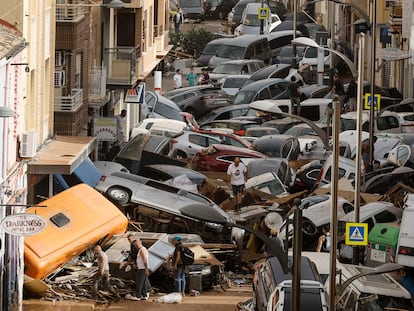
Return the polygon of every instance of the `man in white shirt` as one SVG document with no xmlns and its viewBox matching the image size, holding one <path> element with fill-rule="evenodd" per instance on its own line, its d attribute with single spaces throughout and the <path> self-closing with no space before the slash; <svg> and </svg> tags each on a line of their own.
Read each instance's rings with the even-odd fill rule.
<svg viewBox="0 0 414 311">
<path fill-rule="evenodd" d="M 182 86 L 182 76 L 181 71 L 182 70 L 178 69 L 177 68 L 176 73 L 173 78 L 174 84 L 175 89 L 181 88 Z"/>
<path fill-rule="evenodd" d="M 116 116 L 117 124 L 117 140 L 119 144 L 122 144 L 124 141 L 125 143 L 125 134 L 127 118 L 127 111 L 124 109 L 123 109 L 120 114 Z"/>
<path fill-rule="evenodd" d="M 234 196 L 236 200 L 236 210 L 240 210 L 241 196 L 245 188 L 245 183 L 247 179 L 247 169 L 245 165 L 241 162 L 239 157 L 236 157 L 233 163 L 229 165 L 228 170 L 227 168 L 228 181 L 231 185 Z"/>
<path fill-rule="evenodd" d="M 136 294 L 138 299 L 142 300 L 146 300 L 149 296 L 147 292 L 146 281 L 149 275 L 148 262 L 148 252 L 146 248 L 142 244 L 141 240 L 137 239 L 134 243 L 138 251 L 136 261 L 137 268 L 136 281 Z"/>
</svg>

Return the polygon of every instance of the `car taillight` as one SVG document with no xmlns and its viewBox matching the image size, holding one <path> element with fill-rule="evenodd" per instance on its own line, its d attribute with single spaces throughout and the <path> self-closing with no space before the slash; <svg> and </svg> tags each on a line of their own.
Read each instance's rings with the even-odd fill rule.
<svg viewBox="0 0 414 311">
<path fill-rule="evenodd" d="M 410 256 L 414 256 L 414 249 L 410 247 L 400 246 L 398 250 L 398 254 L 403 255 Z"/>
<path fill-rule="evenodd" d="M 100 179 L 100 181 L 105 181 L 106 177 L 105 175 L 102 175 Z"/>
<path fill-rule="evenodd" d="M 246 135 L 245 134 L 245 130 L 240 130 L 234 133 L 237 135 L 242 136 Z"/>
</svg>

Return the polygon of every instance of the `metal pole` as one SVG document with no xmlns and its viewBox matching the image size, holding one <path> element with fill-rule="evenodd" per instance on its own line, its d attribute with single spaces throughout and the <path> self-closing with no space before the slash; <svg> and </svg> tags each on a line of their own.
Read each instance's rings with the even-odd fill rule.
<svg viewBox="0 0 414 311">
<path fill-rule="evenodd" d="M 260 34 L 262 35 L 264 32 L 264 20 L 262 17 L 260 20 Z M 265 1 L 261 0 L 261 8 L 263 8 L 264 2 Z"/>
<path fill-rule="evenodd" d="M 376 43 L 376 12 L 377 4 L 376 0 L 372 0 L 371 7 L 371 20 L 372 18 L 371 25 L 372 25 L 371 32 L 371 58 L 370 56 L 371 62 L 371 86 L 370 90 L 371 94 L 370 117 L 369 140 L 370 151 L 369 152 L 369 170 L 372 171 L 372 164 L 374 159 L 373 150 L 374 152 L 373 143 L 374 129 L 375 115 L 374 117 L 375 109 L 374 103 L 375 95 L 375 75 Z"/>
<path fill-rule="evenodd" d="M 361 154 L 362 126 L 362 106 L 363 88 L 364 66 L 365 42 L 365 33 L 359 33 L 359 42 L 358 61 L 357 102 L 357 132 L 356 155 L 356 171 L 355 194 L 354 202 L 355 208 L 355 222 L 359 223 L 360 217 L 360 200 L 361 178 L 361 162 L 362 158 Z M 352 262 L 356 265 L 359 261 L 359 247 L 353 247 L 353 258 Z"/>
<path fill-rule="evenodd" d="M 300 291 L 301 271 L 301 261 L 302 239 L 302 211 L 297 204 L 294 207 L 294 237 L 293 260 L 292 285 L 292 298 L 291 311 L 301 310 L 301 295 Z"/>
<path fill-rule="evenodd" d="M 328 5 L 329 5 L 328 9 L 330 22 L 330 26 L 329 32 L 330 30 L 330 36 L 331 40 L 329 48 L 335 50 L 334 44 L 335 22 L 335 3 L 334 3 L 330 1 Z M 333 58 L 334 56 L 331 52 L 330 55 L 330 59 L 329 80 L 331 88 L 333 84 L 334 71 L 335 71 Z"/>
<path fill-rule="evenodd" d="M 297 2 L 299 0 L 294 0 L 293 5 L 293 41 L 296 37 L 297 25 Z M 291 64 L 293 68 L 298 68 L 296 55 L 297 53 L 297 49 L 295 44 L 293 44 L 292 49 L 292 64 Z"/>
<path fill-rule="evenodd" d="M 339 123 L 341 106 L 340 105 L 339 96 L 335 93 L 333 101 L 333 131 L 332 135 L 333 139 L 333 162 L 332 167 L 337 169 L 332 169 L 331 176 L 331 215 L 330 230 L 331 236 L 330 259 L 330 271 L 329 294 L 329 310 L 335 310 L 336 300 L 336 269 L 337 247 L 336 249 L 337 241 L 337 233 L 338 217 L 337 213 L 338 205 L 338 189 L 339 173 L 338 169 L 339 155 Z"/>
</svg>

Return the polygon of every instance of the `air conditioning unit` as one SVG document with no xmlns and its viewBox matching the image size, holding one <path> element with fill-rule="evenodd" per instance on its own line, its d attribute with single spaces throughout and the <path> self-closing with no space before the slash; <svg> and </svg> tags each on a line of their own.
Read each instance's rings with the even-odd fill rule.
<svg viewBox="0 0 414 311">
<path fill-rule="evenodd" d="M 25 158 L 31 158 L 35 156 L 37 151 L 38 144 L 39 138 L 38 134 L 39 133 L 31 131 L 33 132 L 25 132 L 21 134 L 20 157 Z"/>
<path fill-rule="evenodd" d="M 54 87 L 61 87 L 65 86 L 65 71 L 55 71 L 54 74 Z"/>
<path fill-rule="evenodd" d="M 59 67 L 64 65 L 64 55 L 63 51 L 55 51 L 55 67 Z"/>
</svg>

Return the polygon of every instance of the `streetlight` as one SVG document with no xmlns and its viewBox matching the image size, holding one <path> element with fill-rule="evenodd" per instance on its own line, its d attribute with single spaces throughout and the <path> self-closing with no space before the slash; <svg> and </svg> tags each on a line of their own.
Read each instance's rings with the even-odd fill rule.
<svg viewBox="0 0 414 311">
<path fill-rule="evenodd" d="M 331 49 L 323 47 L 321 47 L 312 39 L 303 37 L 292 40 L 292 43 L 300 44 L 323 49 L 335 54 L 345 61 L 351 71 L 354 78 L 357 78 L 358 88 L 357 107 L 359 115 L 362 113 L 361 101 L 363 73 L 362 67 L 363 63 L 362 59 L 363 55 L 363 50 L 360 46 L 359 55 L 359 73 L 355 70 L 353 62 L 347 57 L 341 53 Z M 331 245 L 336 246 L 337 242 L 337 220 L 338 191 L 339 171 L 337 169 L 332 170 L 331 183 Z M 338 95 L 335 94 L 333 100 L 333 138 L 333 167 L 338 167 L 339 157 L 339 137 L 340 103 Z M 330 275 L 334 276 L 336 272 L 336 247 L 331 247 L 330 254 Z M 336 292 L 335 282 L 330 282 L 329 291 L 330 293 L 329 310 L 335 310 L 335 290 Z M 359 132 L 357 146 L 358 150 L 357 154 L 360 154 L 359 150 L 361 137 L 360 132 L 361 129 L 359 124 Z M 359 222 L 359 202 L 356 208 L 356 222 Z M 360 34 L 360 44 L 363 44 L 363 34 Z M 360 171 L 360 161 L 356 165 L 356 170 Z M 360 181 L 355 182 L 359 185 Z M 359 197 L 359 193 L 355 194 Z"/>
</svg>

